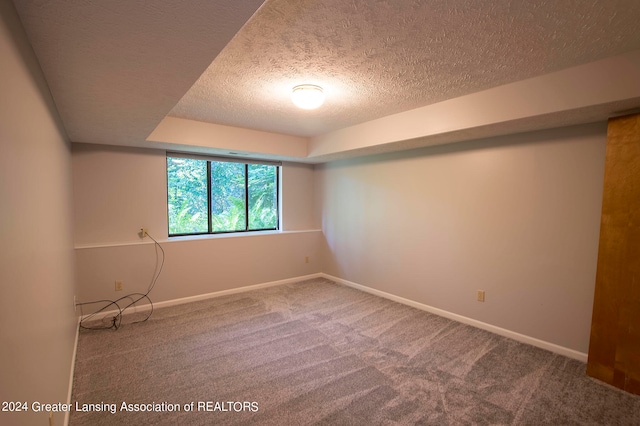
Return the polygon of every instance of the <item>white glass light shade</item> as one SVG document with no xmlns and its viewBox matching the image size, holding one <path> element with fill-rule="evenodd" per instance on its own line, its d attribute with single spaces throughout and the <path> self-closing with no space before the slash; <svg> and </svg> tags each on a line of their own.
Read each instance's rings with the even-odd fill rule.
<svg viewBox="0 0 640 426">
<path fill-rule="evenodd" d="M 306 84 L 293 87 L 292 100 L 295 105 L 303 109 L 315 109 L 322 105 L 324 101 L 324 96 L 323 89 L 319 86 Z"/>
</svg>

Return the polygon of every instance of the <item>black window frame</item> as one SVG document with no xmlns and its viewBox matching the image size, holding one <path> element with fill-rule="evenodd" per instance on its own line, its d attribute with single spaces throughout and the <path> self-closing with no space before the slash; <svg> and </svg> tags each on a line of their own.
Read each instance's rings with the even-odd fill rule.
<svg viewBox="0 0 640 426">
<path fill-rule="evenodd" d="M 245 233 L 276 231 L 280 231 L 280 184 L 281 162 L 251 159 L 241 159 L 234 157 L 212 156 L 171 152 L 167 151 L 166 154 L 165 169 L 167 197 L 167 222 L 168 238 L 175 237 Z M 170 233 L 168 164 L 169 158 L 178 158 L 193 159 L 207 161 L 207 218 L 208 230 L 205 232 L 183 233 Z M 244 177 L 245 185 L 244 189 L 245 203 L 245 228 L 241 230 L 223 231 L 213 231 L 213 224 L 211 208 L 212 206 L 212 195 L 211 162 L 228 162 L 244 165 Z M 249 201 L 248 174 L 249 164 L 266 165 L 275 167 L 276 227 L 272 228 L 249 229 Z"/>
</svg>

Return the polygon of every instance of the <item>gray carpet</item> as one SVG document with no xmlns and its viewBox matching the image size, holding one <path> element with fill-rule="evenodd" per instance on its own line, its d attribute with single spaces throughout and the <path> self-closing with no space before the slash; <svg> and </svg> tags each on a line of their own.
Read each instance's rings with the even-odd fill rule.
<svg viewBox="0 0 640 426">
<path fill-rule="evenodd" d="M 640 425 L 640 398 L 599 383 L 585 375 L 586 364 L 325 280 L 317 279 L 300 283 L 269 288 L 156 310 L 147 322 L 127 325 L 125 320 L 118 331 L 81 331 L 78 346 L 72 400 L 82 408 L 84 404 L 98 404 L 85 412 L 71 411 L 70 425 L 199 425 L 254 424 L 277 425 L 388 425 L 395 424 L 450 425 Z M 143 412 L 121 411 L 122 404 L 177 403 L 181 410 Z M 184 405 L 194 402 L 194 412 L 185 412 Z M 115 414 L 109 412 L 109 404 L 115 404 Z M 98 405 L 107 411 L 94 411 Z"/>
</svg>

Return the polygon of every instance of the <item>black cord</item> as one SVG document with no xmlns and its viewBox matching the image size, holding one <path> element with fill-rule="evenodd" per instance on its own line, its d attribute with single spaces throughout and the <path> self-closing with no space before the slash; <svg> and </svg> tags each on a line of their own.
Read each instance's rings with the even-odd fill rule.
<svg viewBox="0 0 640 426">
<path fill-rule="evenodd" d="M 132 322 L 130 324 L 140 323 L 148 320 L 152 314 L 154 309 L 153 302 L 148 296 L 155 286 L 157 281 L 161 274 L 165 263 L 165 253 L 163 248 L 147 231 L 146 235 L 153 240 L 156 253 L 156 268 L 151 282 L 146 293 L 132 293 L 115 300 L 100 300 L 78 303 L 76 305 L 81 307 L 81 315 L 80 328 L 90 330 L 113 329 L 118 329 L 122 323 L 123 314 L 126 310 L 135 305 L 141 300 L 145 299 L 149 301 L 150 307 L 149 313 L 144 319 Z M 111 306 L 117 307 L 117 313 L 112 317 L 102 316 L 103 323 L 106 318 L 109 318 L 108 325 L 100 326 L 89 326 L 84 324 L 95 318 Z M 99 303 L 107 303 L 102 307 L 84 318 L 81 306 L 98 304 Z M 158 249 L 160 250 L 161 256 L 161 260 L 159 270 L 157 266 L 157 261 L 159 256 Z M 122 307 L 119 305 L 126 299 L 131 300 L 126 306 Z"/>
</svg>

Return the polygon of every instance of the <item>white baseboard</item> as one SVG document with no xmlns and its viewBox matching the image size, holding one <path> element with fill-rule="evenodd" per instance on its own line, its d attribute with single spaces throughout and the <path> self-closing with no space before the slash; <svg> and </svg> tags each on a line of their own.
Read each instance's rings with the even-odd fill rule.
<svg viewBox="0 0 640 426">
<path fill-rule="evenodd" d="M 535 346 L 586 363 L 588 355 L 584 353 L 496 326 L 408 299 L 323 273 L 317 273 L 309 275 L 236 288 L 216 292 L 153 303 L 154 308 L 173 306 L 193 302 L 275 286 L 293 283 L 315 278 L 323 278 L 381 297 L 447 318 L 459 322 L 473 326 L 517 341 Z M 127 312 L 132 313 L 145 311 L 150 309 L 152 305 L 144 304 L 131 309 Z M 104 317 L 117 314 L 116 310 L 99 313 Z M 87 318 L 90 314 L 81 317 L 81 319 Z"/>
<path fill-rule="evenodd" d="M 258 284 L 241 287 L 204 294 L 158 302 L 153 302 L 153 309 L 157 308 L 173 306 L 234 294 L 260 289 L 298 282 L 310 279 L 322 277 L 322 273 L 313 274 Z M 151 309 L 151 304 L 142 304 L 131 307 L 124 315 L 139 312 L 143 312 Z M 108 311 L 100 312 L 99 317 L 106 317 L 118 314 L 117 309 Z M 86 314 L 81 317 L 82 321 L 93 314 Z"/>
<path fill-rule="evenodd" d="M 587 363 L 588 354 L 584 353 L 538 339 L 473 319 L 401 297 L 346 280 L 323 273 L 317 275 L 329 280 L 378 296 L 406 305 L 444 317 L 459 322 L 473 326 L 511 339 L 547 350 L 574 359 Z"/>
<path fill-rule="evenodd" d="M 80 317 L 78 317 L 76 327 L 75 333 L 75 337 L 72 354 L 68 392 L 66 404 L 71 404 L 72 393 L 73 387 L 73 382 L 75 369 L 75 365 L 78 343 L 79 335 Z M 66 426 L 68 426 L 70 418 L 70 411 L 66 410 L 63 423 Z"/>
<path fill-rule="evenodd" d="M 246 292 L 259 289 L 294 283 L 306 280 L 322 277 L 321 273 L 307 275 L 269 282 L 230 289 L 199 295 L 176 299 L 155 303 L 154 302 L 154 307 L 165 307 L 177 305 L 229 295 Z"/>
</svg>

